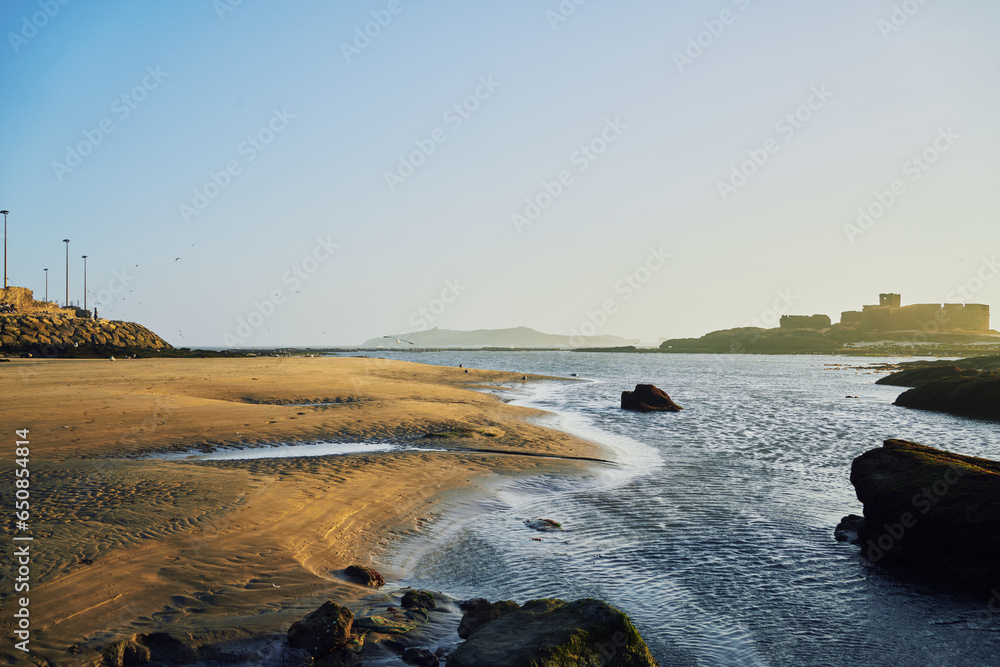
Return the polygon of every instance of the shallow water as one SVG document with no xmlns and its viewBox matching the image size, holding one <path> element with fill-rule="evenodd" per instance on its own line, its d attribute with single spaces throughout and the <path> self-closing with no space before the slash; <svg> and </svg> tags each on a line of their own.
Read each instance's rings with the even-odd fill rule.
<svg viewBox="0 0 1000 667">
<path fill-rule="evenodd" d="M 207 452 L 196 450 L 152 454 L 143 458 L 152 459 L 206 461 L 213 460 L 248 460 L 274 458 L 314 457 L 397 451 L 404 448 L 396 445 L 381 443 L 346 443 L 317 442 L 305 444 L 279 444 L 255 447 L 234 448 L 226 447 Z"/>
<path fill-rule="evenodd" d="M 840 357 L 786 357 L 556 353 L 438 353 L 379 355 L 420 362 L 566 376 L 579 372 L 581 382 L 532 385 L 516 401 L 554 412 L 542 422 L 603 443 L 621 463 L 614 471 L 599 467 L 589 476 L 532 478 L 509 483 L 471 512 L 464 507 L 424 536 L 401 546 L 395 562 L 407 572 L 404 583 L 469 596 L 508 599 L 599 597 L 630 614 L 661 665 L 845 665 L 956 666 L 1000 664 L 1000 618 L 987 612 L 986 599 L 910 573 L 883 570 L 860 557 L 858 547 L 836 542 L 832 531 L 843 515 L 862 512 L 848 478 L 852 459 L 889 438 L 904 438 L 966 454 L 999 459 L 998 424 L 891 406 L 900 388 L 873 385 L 880 374 L 826 366 L 851 360 Z M 619 393 L 641 382 L 655 383 L 686 409 L 682 413 L 642 415 L 619 410 Z M 561 522 L 564 531 L 540 534 L 524 526 L 523 520 L 538 516 Z M 887 360 L 856 359 L 858 366 Z"/>
</svg>

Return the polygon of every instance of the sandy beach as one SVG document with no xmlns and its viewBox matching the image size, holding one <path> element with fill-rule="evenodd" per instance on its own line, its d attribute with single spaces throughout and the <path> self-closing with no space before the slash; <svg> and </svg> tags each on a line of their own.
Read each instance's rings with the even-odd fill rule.
<svg viewBox="0 0 1000 667">
<path fill-rule="evenodd" d="M 340 571 L 354 563 L 379 566 L 390 581 L 397 576 L 379 560 L 394 538 L 412 534 L 433 520 L 442 503 L 479 490 L 497 476 L 580 469 L 602 455 L 595 445 L 529 422 L 539 412 L 506 404 L 496 396 L 476 389 L 523 384 L 520 374 L 438 367 L 366 358 L 294 358 L 119 360 L 18 360 L 0 365 L 1 417 L 11 453 L 16 429 L 30 429 L 31 530 L 19 533 L 5 521 L 2 550 L 9 561 L 13 534 L 31 534 L 31 621 L 33 654 L 63 664 L 94 664 L 103 645 L 119 637 L 162 629 L 204 645 L 282 631 L 326 599 L 354 600 L 371 591 L 341 579 Z M 223 461 L 144 460 L 139 457 L 168 452 L 320 440 L 411 444 L 445 451 L 406 451 L 333 457 Z M 13 507 L 14 483 L 6 483 L 0 492 L 5 507 Z M 14 456 L 9 454 L 0 467 L 4 479 L 13 480 Z M 24 657 L 7 646 L 4 659 L 11 662 Z M 12 595 L 12 580 L 4 574 L 3 595 Z M 3 634 L 12 636 L 11 618 L 3 618 Z M 425 439 L 430 432 L 449 433 L 451 437 Z"/>
</svg>

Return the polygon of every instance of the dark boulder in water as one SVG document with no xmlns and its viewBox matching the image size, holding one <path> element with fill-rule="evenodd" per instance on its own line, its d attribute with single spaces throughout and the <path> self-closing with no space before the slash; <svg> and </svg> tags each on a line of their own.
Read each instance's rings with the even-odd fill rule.
<svg viewBox="0 0 1000 667">
<path fill-rule="evenodd" d="M 437 608 L 433 593 L 425 590 L 410 590 L 405 593 L 402 598 L 401 603 L 404 608 L 411 609 L 423 609 L 428 610 Z"/>
<path fill-rule="evenodd" d="M 354 616 L 350 610 L 330 601 L 292 625 L 287 632 L 289 646 L 304 649 L 314 658 L 320 658 L 346 647 L 351 640 L 351 632 Z"/>
<path fill-rule="evenodd" d="M 969 584 L 987 589 L 1000 585 L 1000 462 L 961 455 L 901 440 L 886 440 L 883 447 L 861 454 L 852 464 L 851 481 L 864 508 L 864 523 L 855 527 L 862 552 L 872 562 L 905 562 L 925 567 Z"/>
<path fill-rule="evenodd" d="M 859 542 L 859 532 L 863 527 L 865 523 L 864 517 L 852 514 L 843 518 L 834 531 L 835 540 L 848 542 L 853 544 Z"/>
<path fill-rule="evenodd" d="M 345 576 L 365 586 L 378 587 L 385 585 L 385 579 L 379 572 L 372 568 L 358 565 L 351 565 L 345 571 Z"/>
<path fill-rule="evenodd" d="M 642 638 L 624 613 L 599 600 L 585 599 L 572 602 L 550 599 L 528 601 L 521 607 L 479 627 L 470 634 L 466 642 L 458 647 L 448 660 L 447 667 L 561 667 L 571 665 L 615 665 L 619 667 L 649 667 L 657 665 Z"/>
<path fill-rule="evenodd" d="M 973 369 L 963 369 L 953 364 L 949 365 L 928 364 L 902 370 L 877 380 L 875 384 L 908 387 L 915 387 L 939 380 L 958 378 L 972 378 L 980 376 L 980 371 Z"/>
<path fill-rule="evenodd" d="M 925 410 L 937 411 L 986 419 L 1000 419 L 1000 373 L 977 373 L 971 377 L 961 376 L 938 380 L 917 386 L 901 394 L 893 404 L 897 406 Z"/>
<path fill-rule="evenodd" d="M 672 401 L 668 394 L 651 384 L 637 384 L 634 391 L 623 391 L 621 397 L 621 409 L 646 413 L 651 412 L 677 412 L 683 409 Z"/>
<path fill-rule="evenodd" d="M 555 521 L 549 519 L 533 518 L 524 522 L 528 527 L 541 532 L 548 532 L 561 530 L 562 528 L 561 524 Z"/>
<path fill-rule="evenodd" d="M 485 599 L 479 598 L 463 602 L 460 606 L 464 614 L 458 630 L 459 637 L 464 639 L 469 637 L 472 633 L 484 625 L 500 618 L 519 609 L 519 605 L 513 601 L 504 601 L 492 603 Z"/>
</svg>

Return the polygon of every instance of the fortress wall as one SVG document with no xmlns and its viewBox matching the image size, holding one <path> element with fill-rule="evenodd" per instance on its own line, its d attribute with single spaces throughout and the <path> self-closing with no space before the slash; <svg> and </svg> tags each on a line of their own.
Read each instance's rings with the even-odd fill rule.
<svg viewBox="0 0 1000 667">
<path fill-rule="evenodd" d="M 50 313 L 58 313 L 64 311 L 59 305 L 53 302 L 41 301 L 34 300 L 33 291 L 27 288 L 21 287 L 9 287 L 5 289 L 0 288 L 0 303 L 10 304 L 15 306 L 19 312 L 29 312 L 44 311 Z M 66 309 L 66 314 L 73 315 L 77 309 Z"/>
<path fill-rule="evenodd" d="M 865 305 L 862 314 L 862 329 L 869 331 L 890 331 L 891 315 L 890 309 L 878 306 L 873 306 Z"/>
<path fill-rule="evenodd" d="M 892 330 L 918 330 L 923 331 L 940 327 L 945 330 L 953 325 L 941 322 L 944 318 L 940 304 L 915 304 L 899 308 L 892 309 L 890 317 L 890 326 Z"/>
<path fill-rule="evenodd" d="M 989 306 L 978 304 L 945 304 L 943 308 L 946 319 L 942 323 L 943 327 L 950 329 L 957 329 L 971 331 L 989 331 Z"/>
<path fill-rule="evenodd" d="M 780 328 L 785 329 L 804 329 L 817 330 L 830 328 L 832 325 L 831 319 L 827 315 L 819 314 L 809 316 L 803 316 L 785 315 L 780 318 Z"/>
</svg>

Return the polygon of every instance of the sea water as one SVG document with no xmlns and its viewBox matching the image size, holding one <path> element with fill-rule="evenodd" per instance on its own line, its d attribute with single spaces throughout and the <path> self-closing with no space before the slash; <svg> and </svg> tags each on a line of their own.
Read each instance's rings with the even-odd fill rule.
<svg viewBox="0 0 1000 667">
<path fill-rule="evenodd" d="M 862 511 L 849 480 L 851 460 L 890 437 L 906 439 L 964 454 L 1000 459 L 1000 424 L 891 406 L 901 388 L 873 384 L 883 374 L 834 364 L 864 365 L 893 360 L 843 357 L 626 354 L 546 352 L 438 352 L 377 354 L 425 363 L 580 377 L 579 381 L 530 384 L 503 397 L 551 412 L 539 422 L 599 442 L 617 466 L 597 465 L 585 475 L 552 475 L 514 480 L 469 512 L 467 507 L 438 522 L 428 535 L 400 544 L 395 557 L 408 585 L 446 591 L 457 596 L 524 601 L 537 597 L 601 598 L 628 613 L 662 666 L 855 665 L 943 666 L 1000 665 L 1000 615 L 990 613 L 987 598 L 911 571 L 887 570 L 862 558 L 859 547 L 835 541 L 832 531 L 843 516 Z M 654 383 L 685 408 L 684 412 L 643 414 L 619 410 L 620 392 L 641 383 Z M 523 524 L 535 516 L 561 522 L 561 532 L 537 533 Z"/>
</svg>

